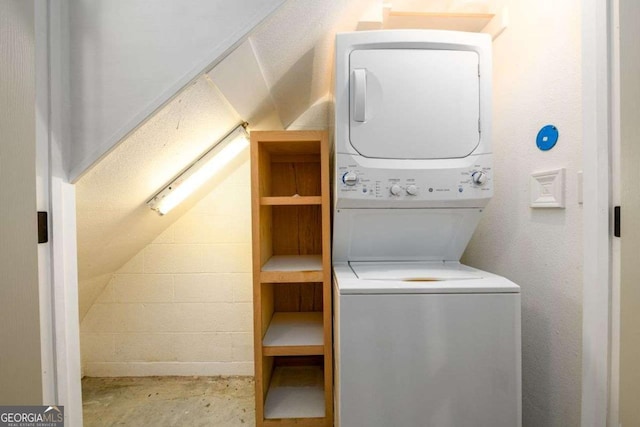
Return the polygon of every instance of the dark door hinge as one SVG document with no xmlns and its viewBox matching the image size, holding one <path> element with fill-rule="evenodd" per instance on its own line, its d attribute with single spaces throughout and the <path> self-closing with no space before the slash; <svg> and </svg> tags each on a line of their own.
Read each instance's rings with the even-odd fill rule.
<svg viewBox="0 0 640 427">
<path fill-rule="evenodd" d="M 615 206 L 614 209 L 614 236 L 616 237 L 620 237 L 621 235 L 621 207 L 619 206 Z"/>
<path fill-rule="evenodd" d="M 48 243 L 48 217 L 47 212 L 37 211 L 38 227 L 38 243 Z"/>
</svg>

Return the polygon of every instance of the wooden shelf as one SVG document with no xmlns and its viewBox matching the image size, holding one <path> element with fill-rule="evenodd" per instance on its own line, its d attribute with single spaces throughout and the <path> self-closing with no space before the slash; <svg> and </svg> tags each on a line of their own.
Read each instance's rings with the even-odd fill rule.
<svg viewBox="0 0 640 427">
<path fill-rule="evenodd" d="M 324 343 L 323 312 L 279 312 L 274 314 L 263 340 L 263 354 L 267 356 L 323 355 L 324 351 Z"/>
<path fill-rule="evenodd" d="M 509 25 L 508 11 L 506 6 L 494 13 L 468 13 L 446 12 L 435 12 L 404 10 L 393 9 L 391 5 L 383 6 L 382 14 L 372 19 L 360 21 L 357 25 L 357 31 L 393 29 L 429 29 L 487 33 L 495 40 Z"/>
<path fill-rule="evenodd" d="M 271 257 L 262 267 L 262 272 L 272 272 L 276 271 L 287 272 L 291 272 L 322 271 L 323 266 L 322 263 L 322 255 L 277 255 Z"/>
<path fill-rule="evenodd" d="M 256 427 L 333 427 L 333 356 L 331 318 L 331 303 L 332 291 L 330 259 L 330 176 L 328 135 L 326 131 L 252 131 L 251 138 L 253 300 L 256 419 Z"/>
<path fill-rule="evenodd" d="M 277 206 L 308 205 L 319 205 L 323 202 L 321 196 L 280 196 L 278 197 L 261 197 L 260 201 L 261 205 L 266 206 L 273 205 Z"/>
<path fill-rule="evenodd" d="M 286 366 L 274 368 L 265 402 L 264 419 L 317 418 L 325 418 L 325 412 L 324 376 L 322 368 L 318 366 Z"/>
<path fill-rule="evenodd" d="M 327 418 L 304 418 L 301 423 L 299 419 L 294 418 L 292 419 L 267 419 L 263 420 L 263 427 L 303 427 L 327 427 Z M 329 424 L 329 425 L 333 426 L 333 423 Z"/>
<path fill-rule="evenodd" d="M 385 28 L 390 29 L 437 29 L 461 31 L 474 32 L 480 32 L 493 19 L 494 15 L 490 14 L 454 13 L 424 13 L 408 12 L 390 11 Z"/>
<path fill-rule="evenodd" d="M 262 266 L 260 274 L 260 283 L 299 283 L 322 282 L 324 278 L 322 260 L 322 255 L 278 255 L 272 257 Z"/>
</svg>

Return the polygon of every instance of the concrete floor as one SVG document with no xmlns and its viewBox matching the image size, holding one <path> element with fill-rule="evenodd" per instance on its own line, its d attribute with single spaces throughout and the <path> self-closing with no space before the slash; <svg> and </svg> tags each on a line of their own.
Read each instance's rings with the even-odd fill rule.
<svg viewBox="0 0 640 427">
<path fill-rule="evenodd" d="M 222 427 L 255 426 L 254 381 L 252 377 L 127 377 L 123 378 L 86 378 L 82 379 L 84 426 L 161 426 L 218 426 Z"/>
</svg>

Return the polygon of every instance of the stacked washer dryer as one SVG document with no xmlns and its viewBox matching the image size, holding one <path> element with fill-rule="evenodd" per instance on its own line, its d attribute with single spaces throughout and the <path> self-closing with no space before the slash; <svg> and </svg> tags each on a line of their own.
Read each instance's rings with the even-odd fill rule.
<svg viewBox="0 0 640 427">
<path fill-rule="evenodd" d="M 491 136 L 491 38 L 484 34 L 414 30 L 339 33 L 336 44 L 334 229 L 333 236 L 336 425 L 343 427 L 521 427 L 520 287 L 502 277 L 463 265 L 458 262 L 493 192 Z"/>
</svg>

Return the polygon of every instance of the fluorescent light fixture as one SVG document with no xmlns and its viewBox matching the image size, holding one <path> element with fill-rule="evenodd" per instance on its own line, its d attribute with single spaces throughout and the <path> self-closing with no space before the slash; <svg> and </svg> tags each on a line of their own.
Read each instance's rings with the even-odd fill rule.
<svg viewBox="0 0 640 427">
<path fill-rule="evenodd" d="M 245 129 L 248 123 L 241 123 L 228 134 L 188 167 L 147 202 L 148 206 L 163 216 L 183 201 L 192 193 L 201 186 L 246 148 L 249 144 L 248 135 Z"/>
</svg>

